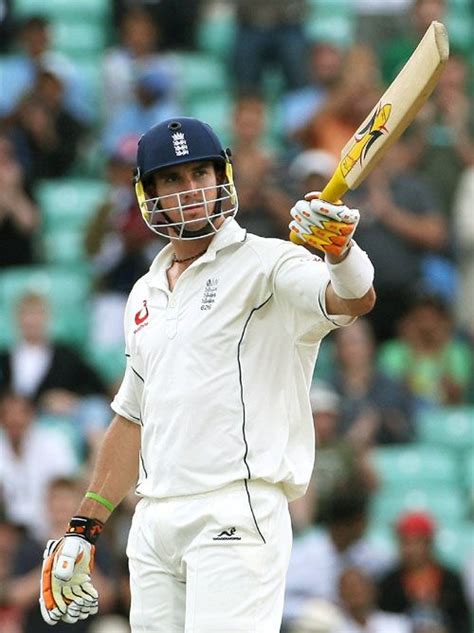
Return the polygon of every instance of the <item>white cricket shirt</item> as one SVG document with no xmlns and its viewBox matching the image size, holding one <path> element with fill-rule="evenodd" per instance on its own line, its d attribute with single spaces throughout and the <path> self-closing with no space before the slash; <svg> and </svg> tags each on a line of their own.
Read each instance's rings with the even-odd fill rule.
<svg viewBox="0 0 474 633">
<path fill-rule="evenodd" d="M 166 271 L 171 264 L 172 250 L 170 244 L 158 254 L 147 274 L 137 281 L 130 294 L 125 312 L 125 328 L 127 367 L 122 384 L 112 403 L 113 411 L 141 425 L 140 477 L 137 491 L 140 495 L 160 498 L 208 492 L 238 480 L 259 478 L 274 483 L 280 482 L 289 500 L 304 494 L 313 468 L 314 452 L 314 428 L 308 394 L 320 341 L 331 329 L 352 321 L 349 317 L 328 317 L 325 311 L 325 292 L 329 279 L 326 265 L 304 248 L 282 240 L 263 238 L 249 234 L 232 219 L 227 219 L 204 255 L 190 265 L 178 279 L 173 292 L 169 290 Z"/>
</svg>

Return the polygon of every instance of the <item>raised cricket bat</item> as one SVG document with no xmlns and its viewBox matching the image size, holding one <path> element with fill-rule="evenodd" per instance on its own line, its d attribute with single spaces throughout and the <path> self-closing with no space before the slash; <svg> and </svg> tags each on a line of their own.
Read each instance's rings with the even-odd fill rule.
<svg viewBox="0 0 474 633">
<path fill-rule="evenodd" d="M 331 202 L 336 202 L 350 189 L 355 189 L 367 177 L 386 151 L 399 137 L 412 121 L 435 87 L 444 65 L 449 56 L 449 43 L 447 31 L 443 24 L 433 21 L 419 44 L 400 72 L 372 110 L 342 150 L 341 159 L 333 175 L 321 193 L 321 199 Z M 296 243 L 302 243 L 301 239 L 292 231 L 289 238 Z"/>
</svg>

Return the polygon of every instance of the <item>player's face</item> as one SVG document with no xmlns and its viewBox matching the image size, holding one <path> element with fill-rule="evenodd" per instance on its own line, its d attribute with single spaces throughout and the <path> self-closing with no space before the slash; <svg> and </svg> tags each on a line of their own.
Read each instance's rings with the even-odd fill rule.
<svg viewBox="0 0 474 633">
<path fill-rule="evenodd" d="M 171 222 L 181 222 L 183 218 L 188 222 L 187 226 L 191 230 L 196 231 L 204 227 L 208 221 L 208 217 L 213 215 L 218 195 L 219 188 L 214 164 L 210 161 L 197 161 L 162 169 L 154 175 L 155 195 L 159 197 L 161 209 L 166 213 Z M 214 224 L 219 225 L 224 218 L 214 218 Z"/>
</svg>

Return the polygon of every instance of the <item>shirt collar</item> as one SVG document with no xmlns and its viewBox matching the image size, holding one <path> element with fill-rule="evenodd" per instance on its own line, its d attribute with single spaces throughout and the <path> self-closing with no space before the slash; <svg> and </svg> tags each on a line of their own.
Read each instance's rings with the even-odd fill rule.
<svg viewBox="0 0 474 633">
<path fill-rule="evenodd" d="M 241 227 L 234 218 L 227 218 L 224 222 L 222 228 L 216 233 L 207 250 L 196 262 L 200 264 L 212 261 L 216 258 L 218 252 L 234 244 L 245 241 L 246 237 L 247 231 Z M 151 286 L 160 287 L 168 287 L 166 272 L 167 268 L 171 265 L 173 252 L 172 245 L 168 244 L 160 251 L 153 261 L 148 272 L 145 277 L 146 282 Z"/>
</svg>

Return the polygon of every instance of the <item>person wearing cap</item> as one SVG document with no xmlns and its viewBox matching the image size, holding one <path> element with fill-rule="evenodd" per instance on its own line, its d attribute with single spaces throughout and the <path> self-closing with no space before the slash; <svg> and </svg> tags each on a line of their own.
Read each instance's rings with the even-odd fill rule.
<svg viewBox="0 0 474 633">
<path fill-rule="evenodd" d="M 439 561 L 434 550 L 434 544 L 436 533 L 436 526 L 432 517 L 424 511 L 409 511 L 399 517 L 395 527 L 399 550 L 399 560 L 396 566 L 385 574 L 381 579 L 378 586 L 378 604 L 381 609 L 396 613 L 404 613 L 411 617 L 415 632 L 421 633 L 425 631 L 438 630 L 448 633 L 470 633 L 470 615 L 461 580 L 459 575 Z"/>
<path fill-rule="evenodd" d="M 314 461 L 314 431 L 308 394 L 320 340 L 331 330 L 348 323 L 374 306 L 373 266 L 352 239 L 359 216 L 358 211 L 321 201 L 314 192 L 294 205 L 290 227 L 305 242 L 319 245 L 326 254 L 325 261 L 289 241 L 259 237 L 246 232 L 235 220 L 238 204 L 230 155 L 209 125 L 192 117 L 176 117 L 155 125 L 139 139 L 134 183 L 140 211 L 148 228 L 169 241 L 130 292 L 124 316 L 126 367 L 124 378 L 111 406 L 116 415 L 105 436 L 88 491 L 62 540 L 49 542 L 45 550 L 40 603 L 44 619 L 53 624 L 59 620 L 73 623 L 98 610 L 98 597 L 90 578 L 95 542 L 112 511 L 134 485 L 139 497 L 128 540 L 131 594 L 130 622 L 133 633 L 203 633 L 235 631 L 242 633 L 279 633 L 282 615 L 285 578 L 291 547 L 291 526 L 287 502 L 305 494 Z"/>
</svg>

